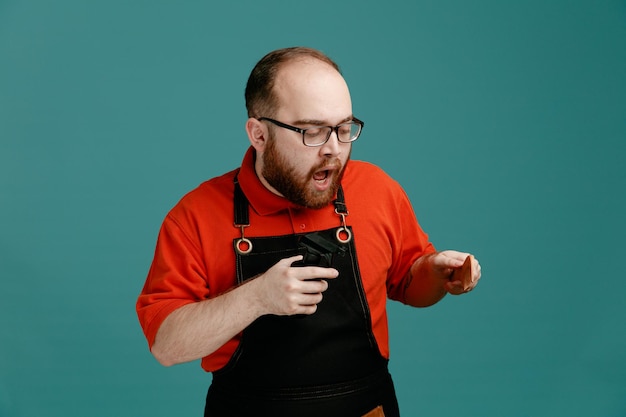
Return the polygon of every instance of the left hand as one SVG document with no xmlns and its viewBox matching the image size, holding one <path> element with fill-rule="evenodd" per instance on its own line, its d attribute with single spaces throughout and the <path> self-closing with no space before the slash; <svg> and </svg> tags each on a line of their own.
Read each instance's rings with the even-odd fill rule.
<svg viewBox="0 0 626 417">
<path fill-rule="evenodd" d="M 430 261 L 432 270 L 443 279 L 445 279 L 444 287 L 447 292 L 454 295 L 459 295 L 470 291 L 477 285 L 481 275 L 481 268 L 478 261 L 475 257 L 472 264 L 472 272 L 471 285 L 465 290 L 460 280 L 450 281 L 454 270 L 461 267 L 466 259 L 471 254 L 450 250 L 446 250 L 438 253 L 431 257 Z"/>
</svg>

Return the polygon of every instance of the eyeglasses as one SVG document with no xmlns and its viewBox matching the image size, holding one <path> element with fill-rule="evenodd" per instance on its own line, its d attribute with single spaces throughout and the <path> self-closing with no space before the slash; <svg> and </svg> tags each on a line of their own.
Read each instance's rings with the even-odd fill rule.
<svg viewBox="0 0 626 417">
<path fill-rule="evenodd" d="M 280 127 L 294 131 L 302 134 L 302 138 L 304 145 L 311 147 L 323 146 L 330 138 L 333 131 L 335 132 L 339 142 L 345 143 L 349 143 L 358 139 L 364 125 L 364 122 L 354 117 L 351 121 L 335 126 L 316 126 L 304 129 L 289 125 L 270 118 L 262 117 L 257 119 L 261 121 L 265 120 Z"/>
</svg>

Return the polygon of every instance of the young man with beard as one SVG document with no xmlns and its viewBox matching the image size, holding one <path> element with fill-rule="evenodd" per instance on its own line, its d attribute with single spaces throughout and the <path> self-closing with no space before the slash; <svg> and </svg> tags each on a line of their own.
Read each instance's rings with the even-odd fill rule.
<svg viewBox="0 0 626 417">
<path fill-rule="evenodd" d="M 408 198 L 400 186 L 375 165 L 350 159 L 351 148 L 364 126 L 353 114 L 349 90 L 336 64 L 320 52 L 309 48 L 288 48 L 268 53 L 253 69 L 246 87 L 247 122 L 246 129 L 251 145 L 240 168 L 205 182 L 185 196 L 165 218 L 160 232 L 152 265 L 136 308 L 152 353 L 165 366 L 202 358 L 202 367 L 214 375 L 206 400 L 205 416 L 328 416 L 399 415 L 393 384 L 387 369 L 389 354 L 386 303 L 387 297 L 414 306 L 426 307 L 439 301 L 446 293 L 461 294 L 472 290 L 480 278 L 480 265 L 468 254 L 455 251 L 437 252 L 418 224 Z M 469 271 L 463 280 L 452 274 L 462 268 Z"/>
</svg>

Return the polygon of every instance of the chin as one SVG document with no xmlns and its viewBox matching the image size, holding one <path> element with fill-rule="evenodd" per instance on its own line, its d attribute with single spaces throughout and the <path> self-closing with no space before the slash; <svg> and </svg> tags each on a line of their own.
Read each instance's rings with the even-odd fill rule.
<svg viewBox="0 0 626 417">
<path fill-rule="evenodd" d="M 319 209 L 323 208 L 327 206 L 333 202 L 339 185 L 333 185 L 328 189 L 322 192 L 318 191 L 314 191 L 309 193 L 305 198 L 305 207 L 313 209 Z"/>
</svg>

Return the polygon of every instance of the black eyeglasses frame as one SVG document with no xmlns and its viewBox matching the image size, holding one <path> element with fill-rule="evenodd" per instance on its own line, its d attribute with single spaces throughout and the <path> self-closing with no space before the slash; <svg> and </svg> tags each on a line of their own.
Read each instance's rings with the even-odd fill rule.
<svg viewBox="0 0 626 417">
<path fill-rule="evenodd" d="M 261 117 L 256 120 L 263 121 L 267 121 L 278 126 L 302 134 L 302 141 L 305 146 L 312 147 L 318 147 L 323 145 L 328 142 L 333 131 L 334 131 L 339 142 L 344 143 L 350 143 L 356 141 L 360 135 L 364 126 L 364 122 L 355 117 L 350 120 L 335 126 L 316 126 L 309 128 L 301 128 L 284 123 L 277 120 L 265 117 Z M 305 140 L 305 135 L 306 131 L 315 128 L 331 128 L 325 140 L 318 144 L 307 144 Z M 359 130 L 354 138 L 348 141 L 342 141 L 339 137 L 338 129 L 347 124 L 353 124 L 354 122 L 359 126 Z"/>
</svg>

